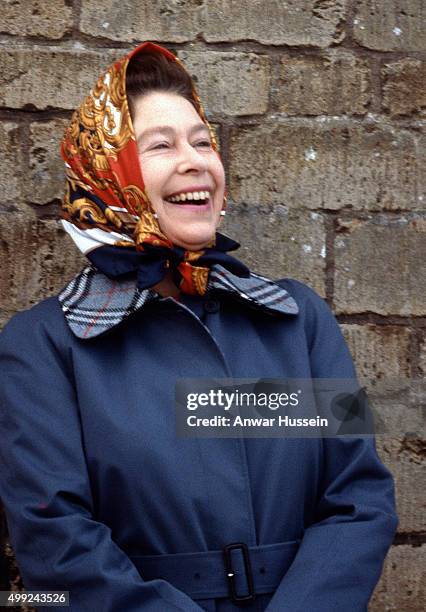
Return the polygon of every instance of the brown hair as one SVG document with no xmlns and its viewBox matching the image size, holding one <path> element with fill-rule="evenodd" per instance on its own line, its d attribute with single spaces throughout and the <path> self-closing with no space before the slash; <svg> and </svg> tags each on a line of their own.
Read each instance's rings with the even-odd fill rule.
<svg viewBox="0 0 426 612">
<path fill-rule="evenodd" d="M 147 52 L 145 53 L 140 53 L 130 59 L 126 72 L 126 92 L 131 116 L 134 120 L 135 102 L 137 97 L 156 91 L 162 91 L 174 93 L 180 95 L 186 99 L 198 110 L 192 94 L 192 81 L 190 76 L 181 65 L 177 62 L 168 58 L 160 53 Z"/>
</svg>

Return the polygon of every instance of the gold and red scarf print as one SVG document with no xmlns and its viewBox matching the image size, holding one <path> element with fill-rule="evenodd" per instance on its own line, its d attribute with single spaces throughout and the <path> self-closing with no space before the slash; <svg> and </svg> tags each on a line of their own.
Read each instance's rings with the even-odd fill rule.
<svg viewBox="0 0 426 612">
<path fill-rule="evenodd" d="M 147 42 L 140 45 L 127 55 L 110 66 L 100 77 L 88 96 L 74 113 L 61 144 L 61 154 L 66 166 L 66 191 L 62 205 L 63 225 L 81 251 L 86 254 L 106 245 L 142 253 L 148 249 L 152 253 L 154 247 L 160 247 L 161 253 L 176 252 L 176 247 L 161 230 L 146 193 L 139 164 L 137 147 L 126 95 L 126 69 L 131 58 L 136 54 L 153 51 L 164 54 L 169 59 L 182 64 L 174 54 L 159 45 Z M 204 294 L 207 286 L 209 267 L 196 262 L 204 255 L 205 251 L 186 251 L 182 249 L 177 267 L 181 291 L 192 294 Z M 198 113 L 209 129 L 214 149 L 218 153 L 214 132 L 206 119 L 203 108 L 193 84 L 194 99 Z M 215 238 L 211 238 L 210 248 L 215 246 Z"/>
</svg>

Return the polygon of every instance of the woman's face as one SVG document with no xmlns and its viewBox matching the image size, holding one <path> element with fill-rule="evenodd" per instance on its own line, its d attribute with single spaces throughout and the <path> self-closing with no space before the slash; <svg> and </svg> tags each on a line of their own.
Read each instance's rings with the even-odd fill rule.
<svg viewBox="0 0 426 612">
<path fill-rule="evenodd" d="M 223 202 L 225 186 L 224 169 L 218 154 L 213 150 L 208 129 L 190 102 L 178 94 L 165 92 L 153 92 L 136 99 L 133 122 L 138 149 L 139 160 L 146 191 L 154 210 L 157 214 L 160 228 L 173 243 L 189 250 L 198 250 L 206 246 L 214 235 L 219 222 Z"/>
</svg>

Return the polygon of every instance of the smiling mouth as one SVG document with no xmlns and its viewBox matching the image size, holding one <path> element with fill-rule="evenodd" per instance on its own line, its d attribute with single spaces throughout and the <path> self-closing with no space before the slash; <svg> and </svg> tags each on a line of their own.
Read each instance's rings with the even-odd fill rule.
<svg viewBox="0 0 426 612">
<path fill-rule="evenodd" d="M 197 192 L 192 192 L 182 193 L 178 195 L 173 196 L 164 198 L 165 202 L 176 205 L 183 206 L 202 206 L 208 204 L 210 200 L 211 195 L 209 191 L 201 191 Z"/>
</svg>

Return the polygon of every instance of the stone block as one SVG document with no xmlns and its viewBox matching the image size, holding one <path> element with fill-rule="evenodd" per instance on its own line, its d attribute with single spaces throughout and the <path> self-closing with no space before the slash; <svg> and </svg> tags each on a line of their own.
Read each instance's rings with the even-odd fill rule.
<svg viewBox="0 0 426 612">
<path fill-rule="evenodd" d="M 398 533 L 417 533 L 426 531 L 426 440 L 420 438 L 377 436 L 376 443 L 378 453 L 383 462 L 393 475 L 395 483 L 395 492 L 397 512 L 399 519 Z"/>
<path fill-rule="evenodd" d="M 411 334 L 408 328 L 393 325 L 343 324 L 342 330 L 355 362 L 358 375 L 362 380 L 397 378 L 408 378 L 410 374 L 410 342 Z"/>
<path fill-rule="evenodd" d="M 423 375 L 426 375 L 426 335 L 422 340 L 420 347 L 420 355 L 419 364 L 420 370 Z"/>
<path fill-rule="evenodd" d="M 375 590 L 369 606 L 369 612 L 423 612 L 425 608 L 426 595 L 425 590 L 426 545 L 421 546 L 400 545 L 392 546 L 385 561 L 381 578 Z"/>
<path fill-rule="evenodd" d="M 24 108 L 42 110 L 51 108 L 74 109 L 79 105 L 95 83 L 101 72 L 109 66 L 111 62 L 125 54 L 125 50 L 100 49 L 94 50 L 81 49 L 80 43 L 75 43 L 75 48 L 65 49 L 38 46 L 28 47 L 1 47 L 0 52 L 0 63 L 2 70 L 0 77 L 0 106 L 19 109 Z"/>
<path fill-rule="evenodd" d="M 119 41 L 134 41 L 147 40 L 167 42 L 187 42 L 201 36 L 208 42 L 235 42 L 248 39 L 268 45 L 305 45 L 317 47 L 326 47 L 333 43 L 339 42 L 344 39 L 343 23 L 345 19 L 347 0 L 304 0 L 294 3 L 273 0 L 266 3 L 262 0 L 251 0 L 249 4 L 243 0 L 162 0 L 153 3 L 148 0 L 139 0 L 129 3 L 118 0 L 82 0 L 80 30 L 89 35 L 100 36 Z"/>
<path fill-rule="evenodd" d="M 29 180 L 25 184 L 25 195 L 27 200 L 34 203 L 43 204 L 62 197 L 65 183 L 64 164 L 59 152 L 59 145 L 66 127 L 70 121 L 65 119 L 56 119 L 43 123 L 32 123 L 30 127 L 30 165 Z"/>
<path fill-rule="evenodd" d="M 6 0 L 2 5 L 2 9 L 0 13 L 0 33 L 24 36 L 41 36 L 52 39 L 59 39 L 72 28 L 72 9 L 68 0 L 50 0 L 46 2 L 42 0 Z"/>
<path fill-rule="evenodd" d="M 234 255 L 245 262 L 253 271 L 275 279 L 290 277 L 305 282 L 323 296 L 325 295 L 325 232 L 324 221 L 321 215 L 314 212 L 289 210 L 281 205 L 262 210 L 259 206 L 237 205 L 230 202 L 226 221 L 221 228 L 224 233 L 238 240 L 241 244 L 241 248 Z"/>
<path fill-rule="evenodd" d="M 354 21 L 354 38 L 358 43 L 366 48 L 383 51 L 426 51 L 426 38 L 424 34 L 424 0 L 388 0 L 384 1 L 370 0 L 361 0 L 356 3 L 356 11 Z"/>
<path fill-rule="evenodd" d="M 280 68 L 279 85 L 276 96 L 279 110 L 287 115 L 310 115 L 333 114 L 363 115 L 367 112 L 371 97 L 370 86 L 370 73 L 367 61 L 347 52 L 333 50 L 318 56 L 301 55 L 296 57 L 285 55 L 281 57 Z"/>
<path fill-rule="evenodd" d="M 22 149 L 22 143 L 18 123 L 9 122 L 0 122 L 0 204 L 3 205 L 8 202 L 12 202 L 15 208 L 22 195 L 23 158 Z"/>
<path fill-rule="evenodd" d="M 273 0 L 266 3 L 262 0 L 252 0 L 248 3 L 244 0 L 214 0 L 204 3 L 203 12 L 203 34 L 206 41 L 211 42 L 236 42 L 242 40 L 251 40 L 268 45 L 300 45 L 316 47 L 325 47 L 343 40 L 344 36 L 343 24 L 345 19 L 347 0 L 300 0 L 296 2 L 283 2 L 279 0 Z"/>
<path fill-rule="evenodd" d="M 244 127 L 232 130 L 230 141 L 230 195 L 236 201 L 243 201 L 253 206 L 267 204 L 284 204 L 290 207 L 299 207 L 333 209 L 347 208 L 372 210 L 415 209 L 423 207 L 418 198 L 418 193 L 424 186 L 424 169 L 422 159 L 416 148 L 416 138 L 410 132 L 383 125 L 372 124 L 366 126 L 344 125 L 338 120 L 283 119 L 275 118 L 261 125 Z"/>
<path fill-rule="evenodd" d="M 253 53 L 207 52 L 180 51 L 178 55 L 197 82 L 197 89 L 207 113 L 231 115 L 248 115 L 265 113 L 267 109 L 270 84 L 270 59 L 266 56 L 260 56 Z"/>
<path fill-rule="evenodd" d="M 426 199 L 426 131 L 425 127 L 419 129 L 420 134 L 417 143 L 417 150 L 416 154 L 418 159 L 419 177 L 417 183 L 417 207 L 421 210 L 425 211 Z"/>
<path fill-rule="evenodd" d="M 418 264 L 426 260 L 426 219 L 422 215 L 413 214 L 404 216 L 394 217 L 379 216 L 365 220 L 354 219 L 348 220 L 340 219 L 335 244 L 335 266 L 334 303 L 338 312 L 351 313 L 375 312 L 384 315 L 394 314 L 403 316 L 424 315 L 425 310 L 426 276 L 426 267 Z"/>
<path fill-rule="evenodd" d="M 75 246 L 62 229 L 57 221 L 52 220 L 42 221 L 27 218 L 23 215 L 3 214 L 0 218 L 0 253 L 2 264 L 0 271 L 0 309 L 9 312 L 22 310 L 47 297 L 58 292 L 82 267 L 85 261 Z"/>
<path fill-rule="evenodd" d="M 382 74 L 384 82 L 383 89 L 383 108 L 393 116 L 417 114 L 422 117 L 426 117 L 426 89 L 424 85 L 426 78 L 426 62 L 412 58 L 405 58 L 396 62 L 386 64 L 382 70 Z"/>
<path fill-rule="evenodd" d="M 394 475 L 396 496 L 397 511 L 400 521 L 398 529 L 400 533 L 422 532 L 426 531 L 426 442 L 420 440 L 416 442 L 421 449 L 421 454 L 415 456 L 411 453 L 404 453 L 399 457 L 388 462 L 387 465 Z"/>
<path fill-rule="evenodd" d="M 202 31 L 200 11 L 204 0 L 157 0 L 153 2 L 149 0 L 134 0 L 130 2 L 124 2 L 120 0 L 82 0 L 81 6 L 80 29 L 84 33 L 92 36 L 103 37 L 116 41 L 148 41 L 164 43 L 175 42 L 179 43 L 195 39 L 197 34 Z"/>
</svg>

